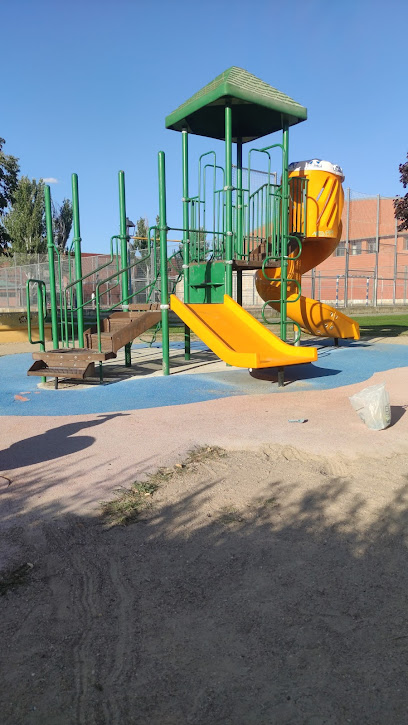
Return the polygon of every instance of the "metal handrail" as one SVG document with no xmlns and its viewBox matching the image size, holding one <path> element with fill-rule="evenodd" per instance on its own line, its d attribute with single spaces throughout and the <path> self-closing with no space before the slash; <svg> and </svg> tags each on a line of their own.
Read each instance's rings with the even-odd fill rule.
<svg viewBox="0 0 408 725">
<path fill-rule="evenodd" d="M 28 279 L 26 283 L 27 307 L 27 316 L 28 338 L 30 344 L 39 344 L 41 351 L 45 351 L 45 331 L 44 322 L 46 315 L 46 285 L 43 280 L 33 279 Z M 41 339 L 36 341 L 32 341 L 31 313 L 30 291 L 30 284 L 37 284 L 37 298 L 38 318 L 39 334 Z"/>
<path fill-rule="evenodd" d="M 84 275 L 80 278 L 75 280 L 66 286 L 64 290 L 64 299 L 63 297 L 64 308 L 65 342 L 67 347 L 69 343 L 68 328 L 67 292 L 70 290 L 80 282 L 96 274 L 103 269 L 107 267 L 116 259 L 116 265 L 117 271 L 113 276 L 120 273 L 119 266 L 119 261 L 118 242 L 121 238 L 121 235 L 113 235 L 110 239 L 110 257 L 108 261 L 95 269 Z M 74 320 L 73 316 L 74 312 L 84 308 L 88 304 L 93 301 L 92 299 L 84 301 L 82 305 L 74 307 L 72 303 L 72 292 L 70 293 L 71 330 L 72 340 L 74 341 L 75 337 L 74 328 Z M 106 289 L 103 294 L 105 294 L 118 285 L 115 285 Z M 116 239 L 116 252 L 113 251 L 113 243 Z M 108 280 L 106 278 L 100 282 L 103 284 Z"/>
</svg>

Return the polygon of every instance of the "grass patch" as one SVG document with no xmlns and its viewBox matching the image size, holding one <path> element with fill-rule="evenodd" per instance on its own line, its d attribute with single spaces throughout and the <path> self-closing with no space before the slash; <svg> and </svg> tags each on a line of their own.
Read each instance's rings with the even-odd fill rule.
<svg viewBox="0 0 408 725">
<path fill-rule="evenodd" d="M 184 466 L 189 466 L 200 463 L 206 461 L 223 457 L 227 454 L 223 449 L 217 446 L 203 446 L 199 447 L 196 447 L 189 451 L 185 460 Z"/>
<path fill-rule="evenodd" d="M 110 501 L 102 502 L 101 507 L 102 515 L 110 526 L 125 526 L 137 520 L 141 512 L 151 507 L 152 503 L 152 498 L 162 482 L 168 479 L 173 472 L 168 472 L 163 469 L 159 469 L 155 474 L 151 474 L 146 481 L 140 482 L 135 482 L 130 489 L 124 488 L 120 488 L 115 492 L 116 498 Z"/>
<path fill-rule="evenodd" d="M 221 524 L 226 526 L 238 523 L 244 522 L 245 520 L 241 512 L 233 506 L 226 506 L 221 509 L 218 515 L 217 520 Z"/>
<path fill-rule="evenodd" d="M 352 317 L 359 323 L 361 336 L 371 336 L 394 337 L 408 334 L 408 314 L 393 314 L 389 315 L 382 315 L 360 316 Z"/>
<path fill-rule="evenodd" d="M 33 567 L 33 565 L 29 563 L 25 563 L 11 571 L 7 572 L 0 576 L 0 596 L 2 596 L 22 585 L 26 580 Z"/>
<path fill-rule="evenodd" d="M 149 475 L 145 481 L 136 481 L 129 489 L 124 487 L 115 491 L 115 498 L 101 503 L 101 513 L 109 526 L 126 526 L 136 521 L 141 513 L 151 507 L 153 503 L 152 498 L 161 485 L 172 477 L 199 463 L 224 456 L 225 452 L 220 447 L 202 446 L 189 451 L 184 462 L 175 464 L 172 468 L 160 468 L 154 473 Z"/>
</svg>

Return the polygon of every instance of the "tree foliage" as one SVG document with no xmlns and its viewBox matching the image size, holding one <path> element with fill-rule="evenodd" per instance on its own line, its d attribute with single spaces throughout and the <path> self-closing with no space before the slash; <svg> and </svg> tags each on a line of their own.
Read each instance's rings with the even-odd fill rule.
<svg viewBox="0 0 408 725">
<path fill-rule="evenodd" d="M 46 252 L 46 243 L 44 213 L 44 185 L 42 181 L 30 180 L 27 176 L 23 176 L 18 182 L 12 197 L 12 208 L 3 218 L 4 227 L 10 241 L 12 253 L 34 254 Z"/>
<path fill-rule="evenodd" d="M 71 231 L 73 218 L 73 214 L 71 201 L 65 198 L 60 206 L 54 203 L 53 204 L 53 225 L 54 241 L 56 245 L 61 253 L 65 251 L 68 239 Z"/>
<path fill-rule="evenodd" d="M 397 196 L 394 200 L 394 211 L 396 219 L 400 222 L 397 229 L 400 231 L 408 230 L 408 192 L 403 196 Z M 400 179 L 404 189 L 406 189 L 408 185 L 408 153 L 407 155 L 407 162 L 399 165 Z"/>
<path fill-rule="evenodd" d="M 0 137 L 0 254 L 5 253 L 7 250 L 10 238 L 3 223 L 4 216 L 11 205 L 14 193 L 17 186 L 17 179 L 19 171 L 18 159 L 11 155 L 6 155 L 3 150 L 5 140 Z"/>
<path fill-rule="evenodd" d="M 140 217 L 136 223 L 135 231 L 134 236 L 138 238 L 133 240 L 133 250 L 143 255 L 146 251 L 148 247 L 147 239 L 149 226 L 147 218 Z"/>
</svg>

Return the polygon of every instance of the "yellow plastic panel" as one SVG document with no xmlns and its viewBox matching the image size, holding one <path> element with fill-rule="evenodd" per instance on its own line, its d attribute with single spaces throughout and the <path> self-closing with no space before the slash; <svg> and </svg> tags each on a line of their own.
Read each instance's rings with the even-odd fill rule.
<svg viewBox="0 0 408 725">
<path fill-rule="evenodd" d="M 276 367 L 317 361 L 317 348 L 294 347 L 283 342 L 227 295 L 224 295 L 224 304 L 185 304 L 172 294 L 170 301 L 170 307 L 213 352 L 230 365 L 246 368 L 255 368 Z"/>
<path fill-rule="evenodd" d="M 307 190 L 307 203 L 306 238 L 320 237 L 340 238 L 339 232 L 344 201 L 344 194 L 342 186 L 342 177 L 324 170 L 297 170 L 290 173 L 289 178 L 302 176 L 308 179 Z M 293 201 L 293 215 L 302 214 L 302 210 L 297 208 L 303 201 L 295 197 Z"/>
</svg>

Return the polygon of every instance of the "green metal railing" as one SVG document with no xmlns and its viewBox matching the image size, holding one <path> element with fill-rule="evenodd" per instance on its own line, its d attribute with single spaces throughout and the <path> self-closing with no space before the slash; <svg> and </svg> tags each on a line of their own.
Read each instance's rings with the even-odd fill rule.
<svg viewBox="0 0 408 725">
<path fill-rule="evenodd" d="M 102 270 L 109 266 L 115 261 L 116 263 L 116 271 L 113 276 L 120 274 L 120 253 L 119 249 L 120 235 L 113 235 L 110 240 L 110 256 L 108 261 L 95 269 L 84 275 L 80 279 L 76 279 L 70 282 L 64 289 L 62 302 L 63 314 L 60 315 L 63 322 L 63 331 L 62 342 L 65 347 L 75 346 L 75 319 L 74 314 L 83 309 L 87 305 L 95 301 L 91 298 L 82 302 L 81 307 L 78 305 L 74 305 L 73 294 L 74 289 L 80 283 L 82 288 L 83 281 L 97 274 Z M 117 284 L 107 288 L 102 294 L 108 294 Z M 103 278 L 98 284 L 105 284 L 108 278 Z M 114 242 L 116 242 L 116 251 L 114 251 Z M 69 307 L 67 298 L 69 293 Z M 71 334 L 69 334 L 69 328 L 71 328 Z M 70 318 L 68 320 L 68 313 Z"/>
<path fill-rule="evenodd" d="M 40 344 L 40 351 L 45 351 L 45 322 L 47 306 L 46 303 L 46 285 L 43 280 L 33 279 L 29 279 L 26 283 L 27 315 L 28 341 L 32 344 Z M 38 318 L 39 340 L 33 340 L 32 337 L 31 312 L 30 293 L 30 285 L 36 284 L 37 294 L 37 306 Z M 41 381 L 46 383 L 46 377 L 42 377 Z"/>
</svg>

